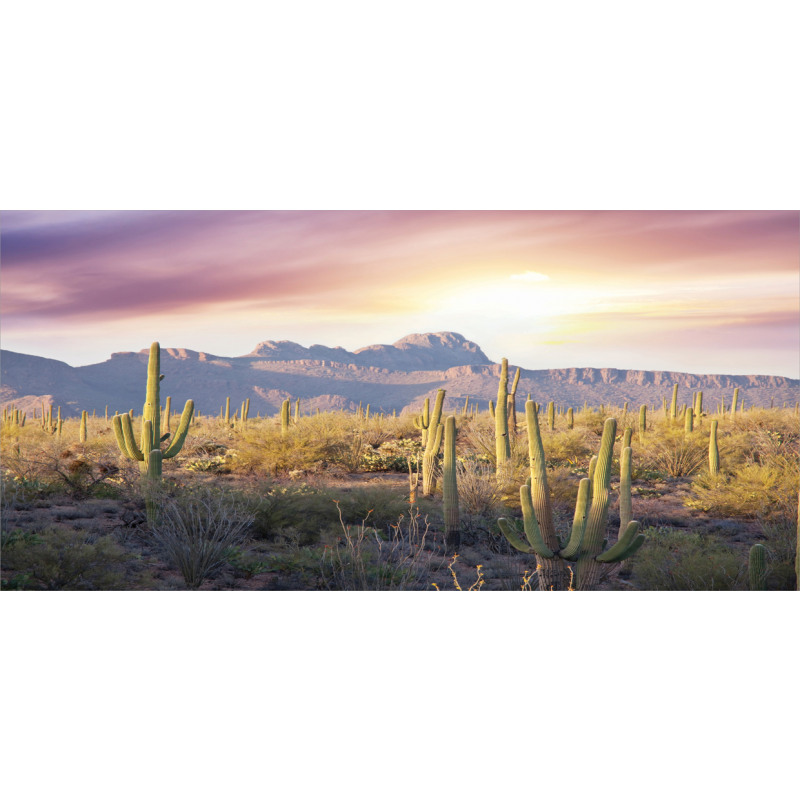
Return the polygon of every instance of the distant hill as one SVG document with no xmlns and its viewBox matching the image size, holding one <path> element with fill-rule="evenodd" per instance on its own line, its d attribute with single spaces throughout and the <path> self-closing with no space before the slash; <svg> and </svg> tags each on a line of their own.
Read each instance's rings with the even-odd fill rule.
<svg viewBox="0 0 800 800">
<path fill-rule="evenodd" d="M 500 367 L 489 360 L 478 345 L 453 332 L 408 335 L 391 345 L 374 345 L 351 352 L 339 347 L 314 346 L 307 348 L 290 341 L 263 341 L 245 356 L 226 357 L 180 348 L 162 350 L 162 397 L 171 394 L 175 408 L 191 397 L 202 414 L 217 414 L 229 395 L 234 409 L 249 396 L 251 416 L 276 414 L 284 398 L 300 398 L 303 411 L 356 408 L 360 402 L 388 412 L 418 407 L 439 388 L 447 389 L 446 409 L 461 409 L 467 396 L 483 410 L 496 397 Z M 539 402 L 555 401 L 566 406 L 639 404 L 659 405 L 677 381 L 680 387 L 679 402 L 690 402 L 692 391 L 703 390 L 705 408 L 713 410 L 723 396 L 728 406 L 736 386 L 747 405 L 794 404 L 800 397 L 800 381 L 782 377 L 761 375 L 701 375 L 673 372 L 584 368 L 533 370 L 522 369 L 517 396 L 520 410 L 528 393 Z M 143 403 L 149 347 L 138 352 L 116 353 L 103 363 L 74 368 L 61 361 L 0 350 L 0 405 L 14 404 L 29 412 L 43 402 L 61 406 L 65 415 L 78 415 L 81 410 L 140 411 Z"/>
</svg>

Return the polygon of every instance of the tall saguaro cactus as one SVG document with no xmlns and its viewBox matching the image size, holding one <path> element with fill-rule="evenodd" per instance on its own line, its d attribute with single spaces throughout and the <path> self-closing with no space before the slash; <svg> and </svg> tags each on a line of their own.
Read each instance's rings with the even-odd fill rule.
<svg viewBox="0 0 800 800">
<path fill-rule="evenodd" d="M 498 390 L 497 402 L 494 415 L 495 423 L 496 455 L 496 469 L 498 476 L 504 473 L 506 465 L 510 458 L 511 453 L 510 448 L 508 418 L 508 360 L 504 357 L 501 361 L 501 372 Z"/>
<path fill-rule="evenodd" d="M 193 400 L 187 400 L 175 434 L 169 446 L 162 453 L 161 448 L 160 404 L 159 393 L 160 382 L 164 376 L 160 374 L 160 347 L 158 342 L 153 342 L 150 349 L 145 403 L 143 409 L 141 434 L 139 444 L 135 441 L 130 414 L 115 415 L 112 420 L 118 446 L 123 455 L 139 462 L 141 471 L 154 479 L 160 479 L 162 472 L 162 460 L 175 457 L 182 448 L 191 422 L 194 410 Z"/>
<path fill-rule="evenodd" d="M 513 378 L 511 388 L 508 394 L 507 404 L 508 408 L 508 412 L 507 416 L 509 429 L 512 434 L 516 433 L 517 427 L 516 400 L 516 393 L 521 373 L 521 369 L 518 367 Z"/>
<path fill-rule="evenodd" d="M 441 423 L 443 404 L 446 391 L 442 389 L 438 389 L 433 411 L 430 416 L 422 464 L 423 493 L 426 497 L 432 495 L 436 484 L 435 470 L 436 466 L 436 458 L 441 446 L 443 435 L 443 427 Z"/>
<path fill-rule="evenodd" d="M 446 542 L 447 548 L 455 548 L 460 546 L 459 500 L 457 487 L 456 460 L 456 423 L 455 416 L 451 415 L 446 418 L 444 426 L 444 446 L 442 475 L 443 493 L 443 504 Z"/>
<path fill-rule="evenodd" d="M 709 473 L 712 475 L 719 475 L 719 451 L 717 439 L 718 423 L 717 419 L 711 422 L 711 427 L 709 441 Z"/>
<path fill-rule="evenodd" d="M 763 544 L 757 543 L 751 547 L 749 554 L 748 568 L 749 574 L 749 586 L 751 591 L 762 591 L 766 590 L 766 549 Z"/>
<path fill-rule="evenodd" d="M 592 479 L 583 479 L 580 483 L 572 529 L 567 544 L 563 545 L 554 532 L 544 469 L 544 455 L 539 428 L 532 402 L 526 405 L 532 474 L 530 482 L 523 485 L 520 490 L 525 535 L 527 543 L 522 540 L 511 523 L 505 518 L 498 520 L 498 524 L 511 545 L 520 551 L 536 555 L 540 590 L 568 588 L 567 569 L 571 561 L 575 563 L 575 589 L 588 590 L 595 588 L 611 565 L 630 557 L 644 542 L 644 535 L 639 533 L 639 522 L 630 521 L 609 550 L 603 551 L 609 504 L 610 474 L 616 430 L 616 419 L 606 420 Z"/>
</svg>

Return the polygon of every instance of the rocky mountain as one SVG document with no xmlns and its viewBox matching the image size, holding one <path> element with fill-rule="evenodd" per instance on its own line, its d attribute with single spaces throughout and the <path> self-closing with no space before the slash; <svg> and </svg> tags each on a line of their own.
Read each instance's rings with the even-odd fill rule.
<svg viewBox="0 0 800 800">
<path fill-rule="evenodd" d="M 228 396 L 234 409 L 249 396 L 251 416 L 275 414 L 286 397 L 299 398 L 304 411 L 355 408 L 361 403 L 386 411 L 416 408 L 439 388 L 447 389 L 446 409 L 461 409 L 467 396 L 484 410 L 497 393 L 500 366 L 489 361 L 479 346 L 454 332 L 412 334 L 390 345 L 374 345 L 351 352 L 342 348 L 317 345 L 307 348 L 291 341 L 263 341 L 245 356 L 226 357 L 180 348 L 162 350 L 162 397 L 172 395 L 174 408 L 193 398 L 199 413 L 216 415 Z M 639 404 L 659 405 L 677 381 L 680 387 L 679 402 L 690 402 L 692 391 L 704 390 L 704 406 L 712 410 L 723 396 L 727 405 L 736 386 L 747 405 L 794 404 L 800 397 L 800 381 L 776 376 L 698 375 L 674 372 L 584 368 L 539 370 L 522 369 L 517 396 L 520 409 L 528 393 L 539 402 L 555 401 L 566 406 Z M 103 363 L 74 368 L 60 361 L 6 351 L 0 351 L 0 405 L 14 404 L 29 412 L 44 402 L 62 406 L 62 414 L 75 415 L 83 409 L 114 412 L 142 408 L 149 347 L 138 352 L 116 353 Z"/>
</svg>

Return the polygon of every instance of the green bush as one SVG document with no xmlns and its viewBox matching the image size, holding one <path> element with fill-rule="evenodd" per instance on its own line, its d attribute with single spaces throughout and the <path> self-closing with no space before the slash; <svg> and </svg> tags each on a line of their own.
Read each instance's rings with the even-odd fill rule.
<svg viewBox="0 0 800 800">
<path fill-rule="evenodd" d="M 641 589 L 652 591 L 669 590 L 692 591 L 733 590 L 745 588 L 747 565 L 740 555 L 730 547 L 713 535 L 686 532 L 671 528 L 650 528 L 644 531 L 646 538 L 645 543 L 627 564 L 632 573 L 632 579 Z"/>
<path fill-rule="evenodd" d="M 95 538 L 81 531 L 71 531 L 52 528 L 33 533 L 12 532 L 3 536 L 2 548 L 3 570 L 22 574 L 8 577 L 6 581 L 19 581 L 24 577 L 22 586 L 7 585 L 6 588 L 33 588 L 47 590 L 106 590 L 123 588 L 125 583 L 125 564 L 131 557 L 109 536 Z"/>
</svg>

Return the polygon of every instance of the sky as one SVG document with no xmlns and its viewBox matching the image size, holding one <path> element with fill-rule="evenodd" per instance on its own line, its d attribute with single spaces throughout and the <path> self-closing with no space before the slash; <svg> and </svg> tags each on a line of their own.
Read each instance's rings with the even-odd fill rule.
<svg viewBox="0 0 800 800">
<path fill-rule="evenodd" d="M 72 211 L 4 211 L 0 216 L 0 335 L 4 349 L 59 359 L 75 366 L 107 360 L 113 352 L 145 349 L 155 339 L 164 347 L 183 347 L 224 356 L 247 355 L 261 340 L 285 340 L 355 349 L 373 344 L 389 344 L 411 333 L 454 331 L 477 343 L 493 361 L 503 357 L 526 368 L 605 367 L 731 374 L 772 374 L 800 378 L 800 213 L 793 211 Z"/>
</svg>

